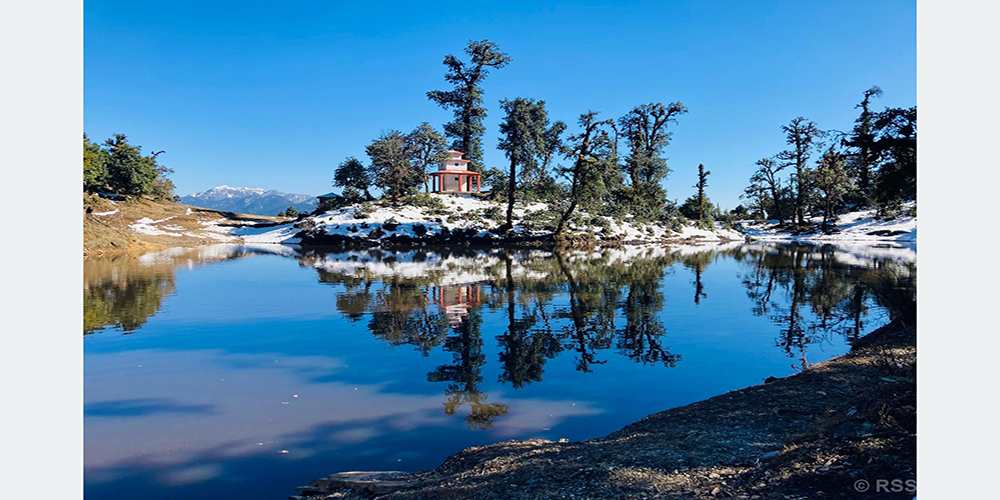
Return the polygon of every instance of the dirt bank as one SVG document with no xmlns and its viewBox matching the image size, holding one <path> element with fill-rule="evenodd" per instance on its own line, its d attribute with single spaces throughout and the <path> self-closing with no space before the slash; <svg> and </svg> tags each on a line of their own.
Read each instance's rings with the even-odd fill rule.
<svg viewBox="0 0 1000 500">
<path fill-rule="evenodd" d="M 215 243 L 239 242 L 240 238 L 229 235 L 231 228 L 252 225 L 264 225 L 287 220 L 273 217 L 248 215 L 196 207 L 151 199 L 133 199 L 117 202 L 91 195 L 85 195 L 83 228 L 85 256 L 125 254 L 137 254 L 173 246 L 192 246 Z"/>
<path fill-rule="evenodd" d="M 303 493 L 314 499 L 525 499 L 548 498 L 600 499 L 637 498 L 853 498 L 867 486 L 869 495 L 878 491 L 880 498 L 913 498 L 916 472 L 916 355 L 915 328 L 892 324 L 863 337 L 848 354 L 808 368 L 796 375 L 724 394 L 710 399 L 648 416 L 608 436 L 583 442 L 513 441 L 467 449 L 452 456 L 434 471 L 366 476 L 354 472 L 314 481 Z"/>
</svg>

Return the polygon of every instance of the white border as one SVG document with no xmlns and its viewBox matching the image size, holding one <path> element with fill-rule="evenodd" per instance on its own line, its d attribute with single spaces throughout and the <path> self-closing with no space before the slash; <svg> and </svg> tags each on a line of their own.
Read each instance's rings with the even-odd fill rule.
<svg viewBox="0 0 1000 500">
<path fill-rule="evenodd" d="M 996 360 L 1000 345 L 996 320 L 989 318 L 998 312 L 997 295 L 996 215 L 1000 210 L 1000 179 L 995 145 L 1000 144 L 997 122 L 1000 69 L 996 61 L 998 5 L 994 2 L 961 0 L 944 2 L 925 0 L 918 2 L 918 210 L 919 214 L 918 333 L 918 491 L 923 498 L 989 498 L 998 448 L 997 377 Z"/>
<path fill-rule="evenodd" d="M 0 260 L 2 267 L 2 336 L 0 368 L 0 403 L 3 409 L 0 428 L 3 458 L 0 468 L 0 498 L 83 497 L 82 349 L 81 319 L 82 241 L 81 191 L 82 175 L 80 164 L 83 115 L 83 9 L 80 1 L 34 1 L 30 2 L 4 2 L 0 12 L 0 57 L 4 73 L 0 81 L 0 104 L 5 154 L 2 163 L 4 182 L 0 205 L 4 219 Z"/>
</svg>

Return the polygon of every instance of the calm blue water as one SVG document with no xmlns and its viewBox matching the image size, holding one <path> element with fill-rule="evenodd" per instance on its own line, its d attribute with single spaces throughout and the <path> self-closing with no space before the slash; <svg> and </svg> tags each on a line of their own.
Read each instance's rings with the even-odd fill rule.
<svg viewBox="0 0 1000 500">
<path fill-rule="evenodd" d="M 253 248 L 226 246 L 181 249 L 135 258 L 85 260 L 85 491 L 88 498 L 207 498 L 237 493 L 240 498 L 284 498 L 314 478 L 345 470 L 416 470 L 437 467 L 445 457 L 464 448 L 509 439 L 540 438 L 577 440 L 603 436 L 643 416 L 793 373 L 803 362 L 816 363 L 848 351 L 850 340 L 889 320 L 864 283 L 873 270 L 891 265 L 915 273 L 915 248 L 833 248 L 732 245 L 717 250 L 686 248 L 555 254 L 547 252 L 317 252 L 276 246 Z"/>
</svg>

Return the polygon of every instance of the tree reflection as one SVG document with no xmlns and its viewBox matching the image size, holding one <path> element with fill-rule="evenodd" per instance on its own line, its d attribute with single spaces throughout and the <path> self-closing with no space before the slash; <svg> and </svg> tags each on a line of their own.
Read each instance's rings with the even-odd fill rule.
<svg viewBox="0 0 1000 500">
<path fill-rule="evenodd" d="M 186 267 L 240 258 L 255 254 L 256 252 L 238 247 L 225 245 L 217 247 L 179 248 L 144 255 L 138 258 L 129 256 L 84 258 L 83 330 L 84 336 L 108 328 L 119 328 L 125 334 L 130 334 L 138 330 L 159 311 L 165 298 L 176 292 L 176 270 L 182 266 Z"/>
<path fill-rule="evenodd" d="M 519 297 L 524 303 L 519 307 L 522 314 L 518 315 L 517 294 L 513 273 L 513 261 L 510 253 L 504 253 L 505 285 L 502 289 L 507 311 L 507 330 L 497 337 L 500 348 L 499 359 L 504 369 L 499 378 L 499 382 L 510 382 L 515 389 L 521 387 L 530 382 L 541 381 L 546 360 L 554 357 L 561 351 L 562 347 L 551 329 L 550 316 L 546 309 L 546 299 L 551 297 L 551 291 L 544 285 L 540 287 L 523 286 Z"/>
<path fill-rule="evenodd" d="M 115 271 L 101 275 L 93 274 L 99 272 L 93 262 L 85 262 L 85 273 L 90 279 L 85 280 L 83 303 L 84 312 L 83 321 L 84 334 L 90 334 L 108 327 L 116 327 L 121 329 L 122 333 L 129 334 L 139 329 L 160 309 L 163 298 L 175 292 L 175 279 L 173 271 L 163 272 L 151 269 L 146 272 L 122 272 L 123 267 L 117 267 Z M 136 267 L 129 271 L 139 271 Z"/>
<path fill-rule="evenodd" d="M 470 414 L 465 417 L 468 427 L 475 429 L 490 429 L 497 418 L 509 413 L 509 406 L 498 402 L 488 402 L 488 395 L 478 389 L 477 385 L 483 381 L 481 371 L 486 359 L 482 351 L 483 342 L 480 329 L 482 321 L 480 310 L 472 310 L 464 320 L 452 326 L 452 334 L 445 341 L 443 349 L 453 354 L 453 364 L 439 366 L 427 375 L 428 382 L 449 382 L 445 394 L 447 399 L 444 405 L 444 410 L 447 415 L 454 415 L 457 409 L 466 403 L 470 404 Z"/>
<path fill-rule="evenodd" d="M 439 349 L 451 355 L 451 361 L 428 372 L 427 381 L 445 383 L 444 413 L 454 415 L 465 407 L 470 428 L 487 429 L 510 410 L 507 405 L 491 400 L 482 387 L 486 362 L 496 360 L 497 382 L 519 389 L 542 381 L 550 360 L 562 355 L 572 357 L 575 370 L 591 374 L 617 355 L 644 365 L 672 367 L 682 360 L 666 343 L 671 316 L 666 299 L 673 283 L 688 291 L 687 276 L 693 276 L 694 304 L 700 307 L 722 295 L 707 290 L 702 278 L 721 254 L 740 265 L 739 275 L 752 312 L 775 325 L 775 345 L 790 357 L 806 357 L 810 345 L 842 335 L 855 340 L 870 327 L 874 311 L 890 311 L 893 320 L 913 322 L 916 266 L 881 258 L 858 258 L 838 248 L 801 245 L 737 245 L 719 249 L 691 247 L 680 249 L 603 249 L 583 251 L 504 250 L 484 251 L 461 249 L 450 251 L 409 250 L 343 251 L 298 250 L 292 255 L 301 266 L 317 270 L 320 282 L 336 286 L 335 308 L 349 321 L 365 325 L 374 338 L 393 346 L 410 346 L 425 357 Z M 85 261 L 84 333 L 113 325 L 127 333 L 139 328 L 158 310 L 164 297 L 174 293 L 177 266 L 242 257 L 254 253 L 237 248 L 200 254 L 170 254 L 151 259 L 95 259 Z M 496 342 L 496 355 L 484 346 L 483 316 L 499 321 L 486 340 Z M 681 282 L 667 279 L 676 270 L 689 270 Z M 692 308 L 688 299 L 674 303 L 677 308 Z M 748 303 L 733 303 L 728 307 L 746 307 Z"/>
<path fill-rule="evenodd" d="M 857 339 L 865 329 L 865 321 L 877 295 L 872 292 L 879 289 L 874 277 L 883 274 L 885 269 L 898 267 L 890 261 L 873 259 L 869 265 L 847 264 L 838 259 L 838 249 L 832 246 L 777 245 L 762 247 L 747 247 L 744 257 L 751 270 L 743 275 L 743 283 L 752 302 L 754 314 L 769 317 L 780 329 L 776 344 L 790 357 L 805 357 L 807 345 L 827 340 L 831 335 L 841 334 L 852 340 Z M 915 276 L 915 267 L 909 266 L 902 275 Z M 911 283 L 900 288 L 907 290 L 915 289 Z M 775 294 L 781 294 L 780 300 Z"/>
</svg>

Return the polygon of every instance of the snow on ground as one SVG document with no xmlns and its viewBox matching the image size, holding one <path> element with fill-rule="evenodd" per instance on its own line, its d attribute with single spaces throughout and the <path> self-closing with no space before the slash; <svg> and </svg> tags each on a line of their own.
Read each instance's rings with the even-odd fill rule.
<svg viewBox="0 0 1000 500">
<path fill-rule="evenodd" d="M 506 204 L 466 195 L 429 194 L 431 198 L 439 200 L 444 208 L 420 207 L 406 205 L 394 207 L 372 203 L 367 211 L 356 205 L 341 208 L 308 218 L 295 224 L 287 224 L 265 228 L 240 228 L 230 233 L 252 243 L 299 243 L 294 236 L 303 227 L 311 226 L 327 235 L 367 238 L 377 229 L 384 233 L 381 237 L 396 235 L 416 238 L 436 235 L 445 230 L 474 230 L 477 237 L 489 237 L 489 231 L 501 225 L 502 216 L 506 211 Z M 743 235 L 733 230 L 727 230 L 717 223 L 715 232 L 688 226 L 678 234 L 659 224 L 635 224 L 628 222 L 620 222 L 607 218 L 608 226 L 604 228 L 591 226 L 581 227 L 570 224 L 568 232 L 591 232 L 598 238 L 617 238 L 627 241 L 656 241 L 693 238 L 708 241 L 743 240 Z M 526 223 L 524 218 L 533 219 L 552 211 L 552 207 L 544 203 L 516 203 L 514 211 L 514 232 L 521 235 L 539 236 L 551 233 L 551 229 L 545 229 L 538 224 Z M 590 218 L 585 212 L 579 212 L 581 218 Z"/>
<path fill-rule="evenodd" d="M 815 254 L 810 256 L 819 259 L 823 258 L 819 250 L 832 250 L 832 257 L 843 264 L 858 266 L 868 266 L 877 261 L 894 261 L 900 264 L 915 264 L 917 260 L 916 242 L 888 242 L 866 241 L 834 240 L 832 241 L 804 241 L 804 243 L 815 247 Z M 746 252 L 763 249 L 773 253 L 779 252 L 779 248 L 788 242 L 777 240 L 769 240 L 737 245 L 739 252 Z"/>
<path fill-rule="evenodd" d="M 220 226 L 219 222 L 227 221 L 223 217 L 215 220 L 198 222 L 199 228 L 193 231 L 188 227 L 178 224 L 172 223 L 164 224 L 178 216 L 170 216 L 162 219 L 156 220 L 146 217 L 137 220 L 128 226 L 131 231 L 140 234 L 156 236 L 186 237 L 198 239 L 206 239 L 219 242 L 235 242 L 239 239 L 231 235 L 233 227 Z"/>
<path fill-rule="evenodd" d="M 128 226 L 130 230 L 137 233 L 149 235 L 157 235 L 182 236 L 182 234 L 168 229 L 155 226 L 155 224 L 162 223 L 175 217 L 171 216 L 160 220 L 154 220 L 148 217 L 141 218 Z"/>
<path fill-rule="evenodd" d="M 834 234 L 817 233 L 813 234 L 793 235 L 773 229 L 777 221 L 741 221 L 740 226 L 744 234 L 758 240 L 809 241 L 831 242 L 836 241 L 878 241 L 917 242 L 917 220 L 915 216 L 903 216 L 890 220 L 879 220 L 873 217 L 875 211 L 867 210 L 848 213 L 840 216 L 835 226 L 838 231 Z M 817 224 L 821 222 L 821 217 L 811 217 L 810 222 Z M 916 205 L 912 202 L 903 205 L 906 211 Z"/>
<path fill-rule="evenodd" d="M 500 227 L 507 204 L 466 195 L 430 194 L 440 205 L 435 207 L 393 206 L 378 202 L 352 205 L 305 218 L 301 221 L 277 225 L 233 227 L 221 224 L 232 222 L 224 218 L 198 222 L 198 229 L 192 230 L 175 223 L 163 224 L 174 217 L 157 220 L 143 217 L 128 226 L 133 232 L 150 235 L 185 236 L 221 242 L 256 244 L 300 244 L 302 239 L 295 236 L 305 229 L 311 232 L 352 238 L 377 239 L 406 235 L 412 238 L 433 237 L 446 231 L 467 230 L 477 237 L 491 238 L 497 236 L 489 231 Z M 916 218 L 907 216 L 888 221 L 876 220 L 870 211 L 846 213 L 840 217 L 835 235 L 821 233 L 794 235 L 774 229 L 774 222 L 742 221 L 738 230 L 725 228 L 719 222 L 711 232 L 689 224 L 676 232 L 662 224 L 654 223 L 647 224 L 603 218 L 594 218 L 583 212 L 573 219 L 588 221 L 593 224 L 580 227 L 571 222 L 566 234 L 589 234 L 600 240 L 615 240 L 638 244 L 671 242 L 696 243 L 743 241 L 746 236 L 763 241 L 861 242 L 916 242 Z M 514 233 L 524 236 L 540 236 L 551 233 L 555 220 L 553 207 L 543 203 L 516 203 Z"/>
</svg>

